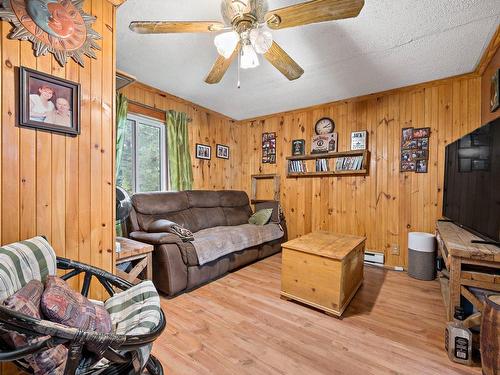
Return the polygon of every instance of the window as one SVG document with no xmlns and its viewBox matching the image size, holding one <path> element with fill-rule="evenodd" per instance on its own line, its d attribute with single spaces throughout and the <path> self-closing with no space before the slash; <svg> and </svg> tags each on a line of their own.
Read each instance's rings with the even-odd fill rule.
<svg viewBox="0 0 500 375">
<path fill-rule="evenodd" d="M 159 191 L 167 189 L 167 175 L 166 136 L 165 125 L 158 121 L 145 117 L 133 114 L 129 114 L 127 118 L 122 158 L 120 165 L 120 170 L 118 171 L 117 184 L 122 187 L 130 194 L 138 192 Z"/>
</svg>

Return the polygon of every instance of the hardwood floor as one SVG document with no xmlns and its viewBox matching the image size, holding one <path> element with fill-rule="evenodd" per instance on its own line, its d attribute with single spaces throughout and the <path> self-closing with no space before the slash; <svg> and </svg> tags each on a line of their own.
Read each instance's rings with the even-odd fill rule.
<svg viewBox="0 0 500 375">
<path fill-rule="evenodd" d="M 167 329 L 156 343 L 153 351 L 163 364 L 167 374 L 364 374 L 440 374 L 481 374 L 480 367 L 470 368 L 450 362 L 443 348 L 443 333 L 445 322 L 445 313 L 438 282 L 425 282 L 412 279 L 405 274 L 372 267 L 365 267 L 365 282 L 340 320 L 296 303 L 279 299 L 281 255 L 276 255 L 172 300 L 163 299 L 162 304 L 167 317 Z"/>
</svg>

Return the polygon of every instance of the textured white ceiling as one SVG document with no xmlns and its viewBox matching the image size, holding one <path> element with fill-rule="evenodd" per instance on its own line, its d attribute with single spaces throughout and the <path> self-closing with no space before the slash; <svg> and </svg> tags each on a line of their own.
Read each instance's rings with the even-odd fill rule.
<svg viewBox="0 0 500 375">
<path fill-rule="evenodd" d="M 207 85 L 204 80 L 217 56 L 213 42 L 214 34 L 138 35 L 129 30 L 128 25 L 133 20 L 220 20 L 220 0 L 129 0 L 118 9 L 117 63 L 118 68 L 135 76 L 142 82 L 224 114 L 238 120 L 279 112 L 386 90 L 470 72 L 475 68 L 500 21 L 500 0 L 365 0 L 365 6 L 358 18 L 273 31 L 274 38 L 306 71 L 298 81 L 290 82 L 266 61 L 261 61 L 261 67 L 241 72 L 241 89 L 236 89 L 237 71 L 235 61 L 219 85 Z M 269 0 L 270 9 L 302 2 L 302 0 Z"/>
</svg>

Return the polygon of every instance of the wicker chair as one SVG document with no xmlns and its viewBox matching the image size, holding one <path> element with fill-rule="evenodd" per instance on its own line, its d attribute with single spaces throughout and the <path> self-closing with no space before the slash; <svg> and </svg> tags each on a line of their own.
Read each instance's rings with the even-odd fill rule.
<svg viewBox="0 0 500 375">
<path fill-rule="evenodd" d="M 79 330 L 52 322 L 33 318 L 8 309 L 0 305 L 0 333 L 8 331 L 14 331 L 36 337 L 50 337 L 36 344 L 15 350 L 0 347 L 0 362 L 12 362 L 21 370 L 28 374 L 33 373 L 25 357 L 64 343 L 69 349 L 64 375 L 87 374 L 97 372 L 95 368 L 96 358 L 104 358 L 98 373 L 109 375 L 140 374 L 143 370 L 141 363 L 141 351 L 147 350 L 166 327 L 165 315 L 160 308 L 160 319 L 157 325 L 150 333 L 141 335 L 128 335 L 106 334 Z M 104 288 L 110 296 L 114 296 L 117 290 L 125 291 L 134 285 L 106 271 L 81 263 L 62 258 L 57 258 L 57 268 L 68 272 L 62 278 L 66 281 L 83 273 L 84 279 L 81 294 L 87 297 L 92 278 L 96 278 Z M 163 370 L 161 363 L 153 356 L 149 354 L 145 367 L 151 375 L 163 375 Z M 93 358 L 85 355 L 83 350 L 86 345 L 92 345 L 93 351 Z"/>
</svg>

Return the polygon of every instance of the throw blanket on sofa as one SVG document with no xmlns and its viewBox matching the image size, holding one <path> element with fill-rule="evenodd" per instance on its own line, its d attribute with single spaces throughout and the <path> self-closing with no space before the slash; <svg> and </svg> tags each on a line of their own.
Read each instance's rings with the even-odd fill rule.
<svg viewBox="0 0 500 375">
<path fill-rule="evenodd" d="M 200 266 L 228 254 L 259 245 L 263 243 L 275 240 L 283 237 L 284 233 L 278 224 L 269 224 L 261 226 L 250 224 L 245 224 L 237 226 L 223 226 L 204 229 L 193 234 L 194 238 L 193 244 L 199 261 Z"/>
</svg>

